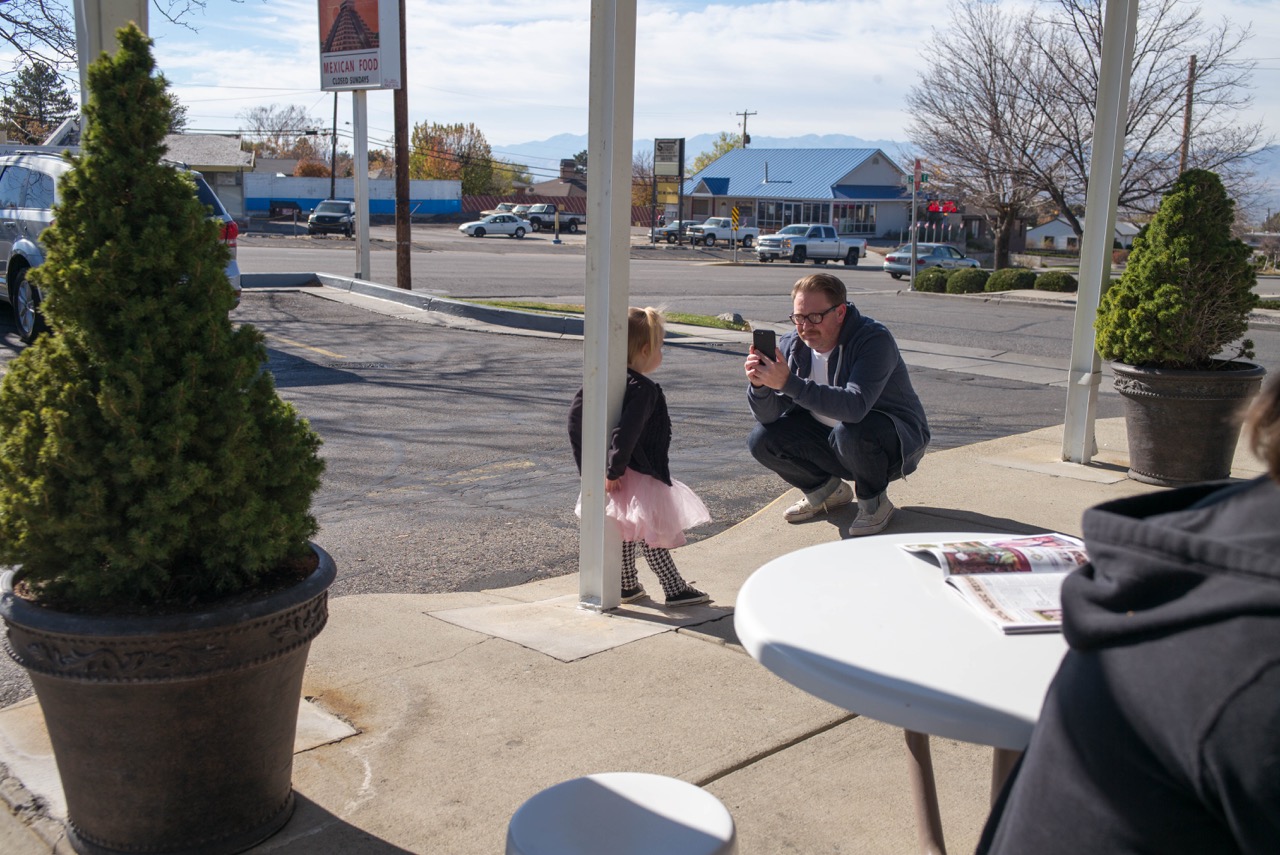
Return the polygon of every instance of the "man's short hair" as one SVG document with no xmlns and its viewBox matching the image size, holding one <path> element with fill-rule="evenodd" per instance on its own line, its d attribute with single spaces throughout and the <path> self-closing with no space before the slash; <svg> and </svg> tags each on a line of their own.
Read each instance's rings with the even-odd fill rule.
<svg viewBox="0 0 1280 855">
<path fill-rule="evenodd" d="M 830 273 L 814 273 L 801 278 L 793 286 L 791 294 L 792 298 L 802 292 L 814 292 L 827 295 L 831 300 L 833 305 L 839 305 L 847 302 L 847 292 L 846 287 L 840 279 Z"/>
</svg>

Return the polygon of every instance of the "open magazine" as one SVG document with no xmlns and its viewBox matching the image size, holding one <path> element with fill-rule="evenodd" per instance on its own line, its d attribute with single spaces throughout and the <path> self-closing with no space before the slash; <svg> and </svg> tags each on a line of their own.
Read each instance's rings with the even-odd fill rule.
<svg viewBox="0 0 1280 855">
<path fill-rule="evenodd" d="M 967 602 L 1007 634 L 1058 631 L 1061 627 L 1060 587 L 1067 574 L 1088 561 L 1083 542 L 1076 538 L 1057 533 L 949 542 L 902 544 L 903 549 L 942 567 L 948 584 L 953 586 Z"/>
</svg>

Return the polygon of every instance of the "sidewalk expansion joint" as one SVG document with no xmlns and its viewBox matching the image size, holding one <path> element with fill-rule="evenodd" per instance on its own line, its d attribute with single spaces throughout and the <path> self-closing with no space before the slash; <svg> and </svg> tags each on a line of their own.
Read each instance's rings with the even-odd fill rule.
<svg viewBox="0 0 1280 855">
<path fill-rule="evenodd" d="M 794 738 L 755 754 L 701 779 L 693 781 L 696 786 L 704 787 L 788 749 L 828 732 L 857 718 L 857 713 L 847 713 L 828 724 L 799 735 Z"/>
</svg>

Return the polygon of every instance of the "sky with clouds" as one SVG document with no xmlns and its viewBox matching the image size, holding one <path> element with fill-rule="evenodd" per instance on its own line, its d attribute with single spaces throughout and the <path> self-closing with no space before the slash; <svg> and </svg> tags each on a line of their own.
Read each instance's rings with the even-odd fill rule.
<svg viewBox="0 0 1280 855">
<path fill-rule="evenodd" d="M 754 135 L 778 137 L 838 133 L 874 140 L 906 140 L 905 95 L 929 60 L 931 30 L 947 26 L 949 0 L 901 0 L 892 4 L 868 0 L 637 0 L 634 138 L 685 137 L 740 129 L 742 111 L 750 111 L 747 130 Z M 569 134 L 587 133 L 591 0 L 540 0 L 531 4 L 502 0 L 407 0 L 409 122 L 473 122 L 495 148 Z M 320 90 L 317 0 L 215 0 L 189 20 L 199 31 L 175 27 L 151 12 L 158 64 L 187 110 L 192 131 L 232 131 L 244 126 L 238 114 L 257 106 L 296 104 L 327 128 L 333 121 L 333 95 Z M 1242 55 L 1259 63 L 1254 78 L 1255 118 L 1280 138 L 1280 2 L 1270 0 L 1206 0 L 1201 4 L 1205 21 L 1252 25 L 1253 35 Z M 390 147 L 393 131 L 393 96 L 388 90 L 368 93 L 370 144 Z M 350 131 L 351 94 L 337 97 L 340 135 Z"/>
</svg>

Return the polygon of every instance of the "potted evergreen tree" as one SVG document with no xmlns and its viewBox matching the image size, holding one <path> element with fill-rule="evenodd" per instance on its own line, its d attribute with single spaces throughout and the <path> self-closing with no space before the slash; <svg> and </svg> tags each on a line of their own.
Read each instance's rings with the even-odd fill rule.
<svg viewBox="0 0 1280 855">
<path fill-rule="evenodd" d="M 1150 224 L 1136 237 L 1128 263 L 1118 282 L 1103 294 L 1095 323 L 1099 355 L 1113 363 L 1116 387 L 1124 399 L 1132 479 L 1165 486 L 1228 477 L 1239 433 L 1238 411 L 1260 388 L 1264 370 L 1251 362 L 1253 343 L 1245 338 L 1250 310 L 1257 304 L 1255 272 L 1247 245 L 1231 235 L 1235 207 L 1216 173 L 1196 169 L 1182 173 L 1164 199 Z"/>
<path fill-rule="evenodd" d="M 91 65 L 82 149 L 62 182 L 55 224 L 46 231 L 47 261 L 36 270 L 51 331 L 14 358 L 0 388 L 0 561 L 18 566 L 0 581 L 0 607 L 12 656 L 29 671 L 48 728 L 68 806 L 70 838 L 78 852 L 235 852 L 278 831 L 292 813 L 292 747 L 307 651 L 327 619 L 327 589 L 336 572 L 329 556 L 308 541 L 318 528 L 309 508 L 323 470 L 317 434 L 276 393 L 260 331 L 228 319 L 236 297 L 223 272 L 229 257 L 186 172 L 161 162 L 171 111 L 163 78 L 155 75 L 150 40 L 133 25 L 118 31 L 119 51 Z"/>
</svg>

